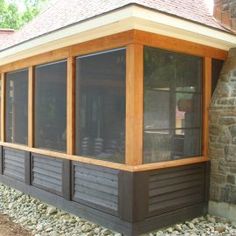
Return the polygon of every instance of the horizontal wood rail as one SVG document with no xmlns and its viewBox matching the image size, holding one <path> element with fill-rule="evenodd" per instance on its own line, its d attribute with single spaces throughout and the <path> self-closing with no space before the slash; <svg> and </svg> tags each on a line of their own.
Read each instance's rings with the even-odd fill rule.
<svg viewBox="0 0 236 236">
<path fill-rule="evenodd" d="M 114 163 L 107 161 L 100 160 L 87 157 L 78 156 L 74 155 L 69 155 L 65 153 L 63 153 L 36 148 L 32 148 L 25 146 L 17 144 L 2 142 L 0 142 L 0 145 L 4 147 L 30 152 L 34 153 L 51 157 L 64 159 L 81 162 L 83 163 L 106 167 L 119 170 L 123 170 L 133 172 L 151 170 L 155 170 L 160 169 L 169 168 L 186 165 L 205 162 L 209 161 L 209 159 L 205 157 L 202 156 L 198 157 L 187 158 L 178 160 L 168 161 L 156 163 L 145 164 L 133 166 L 124 164 Z"/>
<path fill-rule="evenodd" d="M 130 30 L 128 31 L 96 39 L 86 42 L 62 48 L 30 57 L 25 59 L 4 65 L 0 67 L 0 73 L 12 71 L 32 66 L 55 61 L 58 60 L 65 59 L 72 56 L 77 57 L 75 56 L 83 55 L 100 51 L 123 47 L 129 44 L 139 44 L 156 47 L 164 49 L 198 56 L 205 57 L 209 57 L 217 59 L 226 60 L 228 52 L 223 50 L 179 39 L 138 30 Z"/>
</svg>

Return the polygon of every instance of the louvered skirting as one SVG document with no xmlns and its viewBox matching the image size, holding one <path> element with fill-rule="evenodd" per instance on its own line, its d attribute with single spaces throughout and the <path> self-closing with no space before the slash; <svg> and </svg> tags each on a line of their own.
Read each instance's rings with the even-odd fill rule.
<svg viewBox="0 0 236 236">
<path fill-rule="evenodd" d="M 25 152 L 23 151 L 7 148 L 3 148 L 3 174 L 7 176 L 23 182 L 24 182 L 25 176 Z"/>
<path fill-rule="evenodd" d="M 53 192 L 59 195 L 63 194 L 62 193 L 62 167 L 63 163 L 61 159 L 51 158 L 43 156 L 36 154 L 32 154 L 32 185 L 36 186 L 36 187 L 44 189 L 48 191 Z"/>
<path fill-rule="evenodd" d="M 119 171 L 101 167 L 91 166 L 93 165 L 82 164 L 74 162 L 73 165 L 73 178 L 74 182 L 73 191 L 73 200 L 78 202 L 87 204 L 91 205 L 96 208 L 107 210 L 115 214 L 117 213 L 118 207 L 118 173 Z"/>
<path fill-rule="evenodd" d="M 205 180 L 204 165 L 195 165 L 193 166 L 189 166 L 170 169 L 163 170 L 156 172 L 152 173 L 149 178 L 149 205 L 148 203 L 149 216 L 154 215 L 159 215 L 171 211 L 203 202 L 205 194 Z"/>
</svg>

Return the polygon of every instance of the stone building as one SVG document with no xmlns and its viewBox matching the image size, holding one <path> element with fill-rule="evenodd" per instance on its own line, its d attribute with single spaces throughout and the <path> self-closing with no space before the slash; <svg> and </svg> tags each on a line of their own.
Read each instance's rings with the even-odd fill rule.
<svg viewBox="0 0 236 236">
<path fill-rule="evenodd" d="M 236 220 L 236 146 L 236 48 L 232 48 L 229 53 L 228 58 L 224 64 L 220 74 L 217 86 L 214 92 L 210 107 L 209 118 L 210 125 L 209 140 L 209 157 L 211 160 L 211 177 L 210 198 L 209 209 L 210 213 L 227 217 L 233 220 Z M 220 21 L 222 25 L 230 29 L 236 30 L 236 0 L 215 0 L 215 6 L 214 10 L 215 18 Z"/>
</svg>

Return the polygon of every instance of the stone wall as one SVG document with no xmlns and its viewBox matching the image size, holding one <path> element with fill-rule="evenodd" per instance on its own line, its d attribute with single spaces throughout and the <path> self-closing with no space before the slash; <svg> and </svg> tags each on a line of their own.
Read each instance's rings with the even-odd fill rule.
<svg viewBox="0 0 236 236">
<path fill-rule="evenodd" d="M 230 50 L 228 58 L 224 65 L 215 91 L 214 92 L 209 113 L 209 157 L 211 160 L 211 176 L 210 199 L 212 201 L 210 205 L 210 212 L 217 213 L 218 210 L 222 216 L 232 218 L 232 216 L 228 216 L 229 212 L 226 208 L 224 213 L 218 209 L 212 209 L 217 207 L 217 203 L 224 203 L 235 210 L 234 220 L 236 220 L 236 48 Z"/>
<path fill-rule="evenodd" d="M 221 24 L 227 28 L 230 28 L 236 31 L 236 0 L 214 0 L 214 16 L 217 20 L 221 22 Z"/>
</svg>

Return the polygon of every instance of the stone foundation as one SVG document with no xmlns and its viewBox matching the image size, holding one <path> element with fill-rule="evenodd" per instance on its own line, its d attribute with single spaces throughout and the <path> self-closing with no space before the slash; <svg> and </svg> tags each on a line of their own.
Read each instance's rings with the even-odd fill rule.
<svg viewBox="0 0 236 236">
<path fill-rule="evenodd" d="M 211 171 L 210 194 L 209 212 L 215 214 L 230 218 L 231 220 L 235 220 L 236 214 L 229 214 L 229 210 L 226 209 L 236 209 L 236 48 L 230 50 L 228 58 L 224 65 L 215 91 L 214 92 L 210 108 L 209 115 L 209 157 L 211 160 Z M 221 210 L 225 209 L 225 211 Z"/>
</svg>

